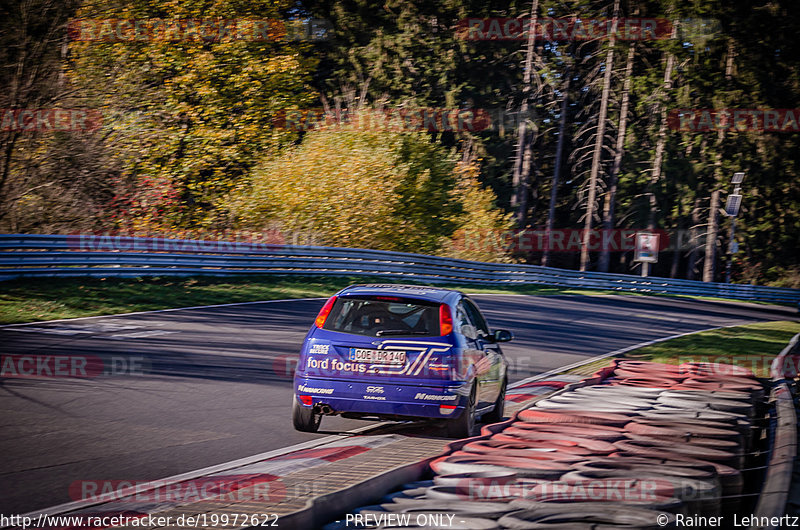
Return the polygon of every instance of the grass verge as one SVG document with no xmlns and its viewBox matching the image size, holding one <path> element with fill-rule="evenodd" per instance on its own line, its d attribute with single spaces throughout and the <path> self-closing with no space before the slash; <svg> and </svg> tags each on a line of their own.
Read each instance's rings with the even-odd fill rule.
<svg viewBox="0 0 800 530">
<path fill-rule="evenodd" d="M 757 377 L 768 377 L 770 364 L 795 334 L 800 333 L 800 322 L 792 321 L 770 321 L 700 332 L 632 350 L 617 359 L 637 360 L 673 364 L 680 364 L 684 362 L 706 362 L 737 365 L 752 370 Z M 610 359 L 606 358 L 574 369 L 571 373 L 582 375 L 592 374 L 602 367 L 608 365 Z"/>
</svg>

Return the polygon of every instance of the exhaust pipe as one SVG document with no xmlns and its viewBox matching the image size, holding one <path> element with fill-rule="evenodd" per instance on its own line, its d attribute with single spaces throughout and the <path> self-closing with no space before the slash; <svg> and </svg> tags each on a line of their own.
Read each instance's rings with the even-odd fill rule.
<svg viewBox="0 0 800 530">
<path fill-rule="evenodd" d="M 330 415 L 334 413 L 333 409 L 327 404 L 322 403 L 324 404 L 319 404 L 315 407 L 315 411 L 324 415 Z"/>
</svg>

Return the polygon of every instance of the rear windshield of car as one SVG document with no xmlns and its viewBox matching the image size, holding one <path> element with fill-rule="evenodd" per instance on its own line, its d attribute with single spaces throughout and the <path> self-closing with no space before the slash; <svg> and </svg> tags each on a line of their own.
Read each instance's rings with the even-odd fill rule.
<svg viewBox="0 0 800 530">
<path fill-rule="evenodd" d="M 334 304 L 330 314 L 326 320 L 323 329 L 331 331 L 378 337 L 399 336 L 439 336 L 439 304 L 420 300 L 389 296 L 361 296 L 359 297 L 339 297 Z"/>
</svg>

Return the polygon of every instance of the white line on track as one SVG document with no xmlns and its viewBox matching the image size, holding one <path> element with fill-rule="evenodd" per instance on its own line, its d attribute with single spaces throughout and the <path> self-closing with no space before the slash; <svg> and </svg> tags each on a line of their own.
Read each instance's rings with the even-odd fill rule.
<svg viewBox="0 0 800 530">
<path fill-rule="evenodd" d="M 104 500 L 101 494 L 98 499 L 75 501 L 33 511 L 20 516 L 35 518 L 41 514 L 54 515 L 86 508 L 108 502 L 130 494 L 143 493 L 153 489 L 165 487 L 172 484 L 218 473 L 301 450 L 314 448 L 333 442 L 342 440 L 369 430 L 378 428 L 393 422 L 381 422 L 354 429 L 336 435 L 332 435 L 317 439 L 223 463 L 156 480 L 114 493 L 110 498 Z"/>
<path fill-rule="evenodd" d="M 80 317 L 21 323 L 2 325 L 0 329 L 14 327 L 61 322 L 66 322 L 78 320 L 116 317 L 157 313 L 171 312 L 189 310 L 224 307 L 243 305 L 265 304 L 270 303 L 300 301 L 327 300 L 323 297 L 315 297 L 313 298 L 299 298 L 270 300 L 243 302 L 196 306 L 143 311 L 124 313 Z"/>
</svg>

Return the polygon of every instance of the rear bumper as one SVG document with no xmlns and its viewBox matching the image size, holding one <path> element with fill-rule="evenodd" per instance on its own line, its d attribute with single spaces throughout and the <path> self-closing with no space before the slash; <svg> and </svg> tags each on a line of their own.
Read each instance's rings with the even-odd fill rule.
<svg viewBox="0 0 800 530">
<path fill-rule="evenodd" d="M 435 386 L 412 385 L 381 383 L 365 383 L 313 377 L 296 377 L 294 383 L 295 400 L 300 396 L 311 396 L 312 405 L 307 405 L 298 400 L 301 405 L 311 408 L 319 404 L 327 404 L 337 413 L 354 413 L 390 417 L 395 416 L 429 418 L 454 418 L 460 416 L 466 403 L 468 384 L 461 382 L 450 382 Z"/>
</svg>

